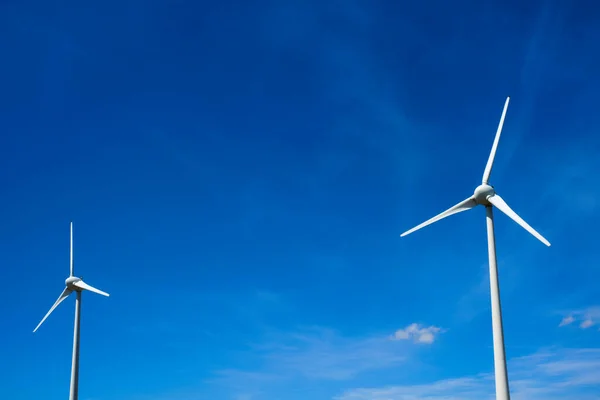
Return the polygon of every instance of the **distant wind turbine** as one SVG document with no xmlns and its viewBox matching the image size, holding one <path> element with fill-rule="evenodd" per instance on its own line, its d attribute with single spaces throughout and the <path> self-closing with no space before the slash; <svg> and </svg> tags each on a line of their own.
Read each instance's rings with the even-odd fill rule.
<svg viewBox="0 0 600 400">
<path fill-rule="evenodd" d="M 70 228 L 70 274 L 65 283 L 65 288 L 59 297 L 41 321 L 32 332 L 36 332 L 37 330 L 59 304 L 65 300 L 72 292 L 76 292 L 74 332 L 73 345 L 72 364 L 69 400 L 78 400 L 79 362 L 80 325 L 81 297 L 82 290 L 87 290 L 108 297 L 109 294 L 93 287 L 84 282 L 82 279 L 74 276 L 73 249 L 73 225 L 71 221 Z"/>
<path fill-rule="evenodd" d="M 551 246 L 549 242 L 513 211 L 488 182 L 490 177 L 497 148 L 505 118 L 510 98 L 507 97 L 488 161 L 483 174 L 482 183 L 475 190 L 473 195 L 445 211 L 400 235 L 402 237 L 451 215 L 471 209 L 478 205 L 485 205 L 486 211 L 490 281 L 493 337 L 496 400 L 509 400 L 510 398 L 503 333 L 503 329 L 499 288 L 495 243 L 493 213 L 493 205 L 547 246 Z"/>
</svg>

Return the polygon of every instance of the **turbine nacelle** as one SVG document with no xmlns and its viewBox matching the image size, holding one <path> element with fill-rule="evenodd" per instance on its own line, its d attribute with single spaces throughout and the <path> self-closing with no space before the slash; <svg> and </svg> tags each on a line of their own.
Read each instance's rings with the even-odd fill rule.
<svg viewBox="0 0 600 400">
<path fill-rule="evenodd" d="M 495 195 L 495 190 L 491 185 L 487 184 L 481 184 L 476 188 L 474 192 L 473 197 L 477 204 L 487 206 L 491 205 L 488 199 Z"/>
<path fill-rule="evenodd" d="M 81 281 L 82 281 L 82 279 L 77 277 L 71 276 L 65 280 L 65 285 L 69 290 L 76 291 L 81 291 L 82 289 L 76 286 L 77 283 Z"/>
</svg>

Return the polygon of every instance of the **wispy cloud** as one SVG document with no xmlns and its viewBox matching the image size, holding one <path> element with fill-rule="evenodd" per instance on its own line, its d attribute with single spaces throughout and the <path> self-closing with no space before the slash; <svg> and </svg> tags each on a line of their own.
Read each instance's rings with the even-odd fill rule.
<svg viewBox="0 0 600 400">
<path fill-rule="evenodd" d="M 600 367 L 600 349 L 550 349 L 527 356 L 514 359 L 509 362 L 509 374 L 512 398 L 516 400 L 555 400 L 568 398 L 587 399 L 598 399 L 597 394 L 600 387 L 600 375 L 596 374 Z M 408 385 L 399 385 L 377 388 L 359 388 L 347 391 L 335 398 L 338 400 L 476 400 L 494 399 L 494 377 L 492 373 L 485 372 L 476 375 L 436 381 L 428 384 Z"/>
<path fill-rule="evenodd" d="M 568 325 L 574 322 L 575 320 L 576 319 L 572 316 L 567 316 L 563 318 L 560 323 L 559 326 L 560 327 Z"/>
<path fill-rule="evenodd" d="M 442 329 L 434 326 L 422 327 L 418 324 L 414 323 L 403 329 L 398 330 L 393 336 L 379 335 L 374 335 L 362 337 L 352 337 L 344 336 L 331 329 L 319 327 L 310 328 L 289 334 L 277 333 L 271 334 L 268 342 L 253 346 L 252 350 L 258 355 L 263 363 L 262 371 L 280 376 L 302 375 L 307 378 L 318 379 L 341 380 L 349 379 L 365 371 L 390 367 L 398 364 L 407 359 L 413 346 L 407 343 L 399 343 L 402 338 L 413 338 L 415 343 L 432 343 L 435 336 Z"/>
<path fill-rule="evenodd" d="M 393 347 L 385 337 L 376 336 L 363 338 L 350 338 L 341 336 L 331 330 L 318 328 L 311 332 L 292 335 L 286 345 L 278 344 L 269 347 L 270 352 L 266 358 L 270 364 L 280 371 L 299 373 L 308 378 L 342 380 L 351 378 L 364 371 L 389 367 L 406 359 L 403 346 Z"/>
<path fill-rule="evenodd" d="M 580 329 L 587 329 L 591 327 L 600 323 L 600 306 L 593 306 L 585 309 L 574 310 L 568 311 L 559 324 L 559 327 L 567 326 L 577 322 Z"/>
<path fill-rule="evenodd" d="M 249 363 L 254 367 L 220 370 L 215 372 L 214 378 L 209 382 L 237 393 L 258 394 L 268 386 L 273 387 L 300 380 L 341 381 L 349 381 L 366 372 L 392 368 L 412 358 L 419 349 L 414 343 L 431 343 L 438 332 L 442 329 L 434 326 L 423 327 L 413 323 L 403 330 L 399 330 L 392 336 L 388 335 L 346 336 L 332 329 L 317 327 L 303 329 L 292 333 L 270 332 L 262 343 L 251 346 L 248 352 L 241 355 L 240 362 Z M 402 332 L 406 332 L 414 341 L 403 340 Z"/>
</svg>

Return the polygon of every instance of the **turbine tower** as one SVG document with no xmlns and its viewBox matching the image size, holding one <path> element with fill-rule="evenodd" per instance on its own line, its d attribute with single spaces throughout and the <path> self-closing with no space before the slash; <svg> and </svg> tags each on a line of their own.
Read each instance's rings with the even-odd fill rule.
<svg viewBox="0 0 600 400">
<path fill-rule="evenodd" d="M 78 400 L 79 362 L 80 325 L 81 299 L 81 295 L 84 290 L 90 291 L 107 297 L 110 295 L 89 285 L 80 278 L 74 276 L 73 249 L 73 225 L 71 221 L 70 228 L 70 275 L 66 280 L 64 289 L 54 304 L 33 331 L 35 333 L 42 324 L 60 303 L 64 301 L 72 292 L 76 292 L 74 332 L 73 343 L 72 363 L 69 400 Z"/>
<path fill-rule="evenodd" d="M 480 205 L 486 206 L 486 213 L 490 282 L 493 337 L 495 381 L 496 400 L 509 400 L 510 396 L 507 372 L 503 332 L 496 254 L 493 213 L 493 207 L 495 207 L 514 221 L 547 246 L 551 246 L 548 241 L 528 224 L 508 206 L 506 202 L 495 191 L 494 187 L 489 184 L 489 180 L 493 165 L 510 98 L 507 97 L 488 161 L 483 174 L 482 183 L 475 190 L 473 195 L 464 200 L 445 211 L 400 235 L 402 237 L 442 219 L 457 213 L 465 211 Z"/>
</svg>

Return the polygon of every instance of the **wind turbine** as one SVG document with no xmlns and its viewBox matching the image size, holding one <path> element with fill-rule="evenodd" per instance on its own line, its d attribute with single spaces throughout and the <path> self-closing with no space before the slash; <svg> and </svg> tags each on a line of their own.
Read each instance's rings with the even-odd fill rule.
<svg viewBox="0 0 600 400">
<path fill-rule="evenodd" d="M 66 280 L 64 289 L 54 304 L 33 331 L 35 333 L 42 324 L 59 304 L 65 300 L 72 292 L 76 292 L 74 332 L 71 376 L 69 400 L 78 400 L 79 363 L 80 324 L 81 300 L 81 295 L 83 290 L 90 291 L 108 297 L 109 294 L 93 287 L 84 282 L 82 279 L 74 276 L 73 249 L 73 225 L 71 221 L 70 228 L 70 275 Z"/>
<path fill-rule="evenodd" d="M 551 246 L 548 241 L 528 224 L 508 206 L 506 202 L 495 191 L 494 187 L 489 184 L 489 180 L 495 156 L 510 98 L 507 97 L 488 161 L 483 174 L 482 183 L 475 190 L 473 195 L 434 217 L 399 235 L 402 237 L 442 219 L 457 213 L 469 210 L 479 205 L 485 206 L 486 212 L 490 282 L 492 317 L 494 360 L 496 400 L 509 400 L 510 397 L 505 354 L 501 308 L 499 289 L 494 230 L 493 207 L 497 208 L 547 246 Z"/>
</svg>

